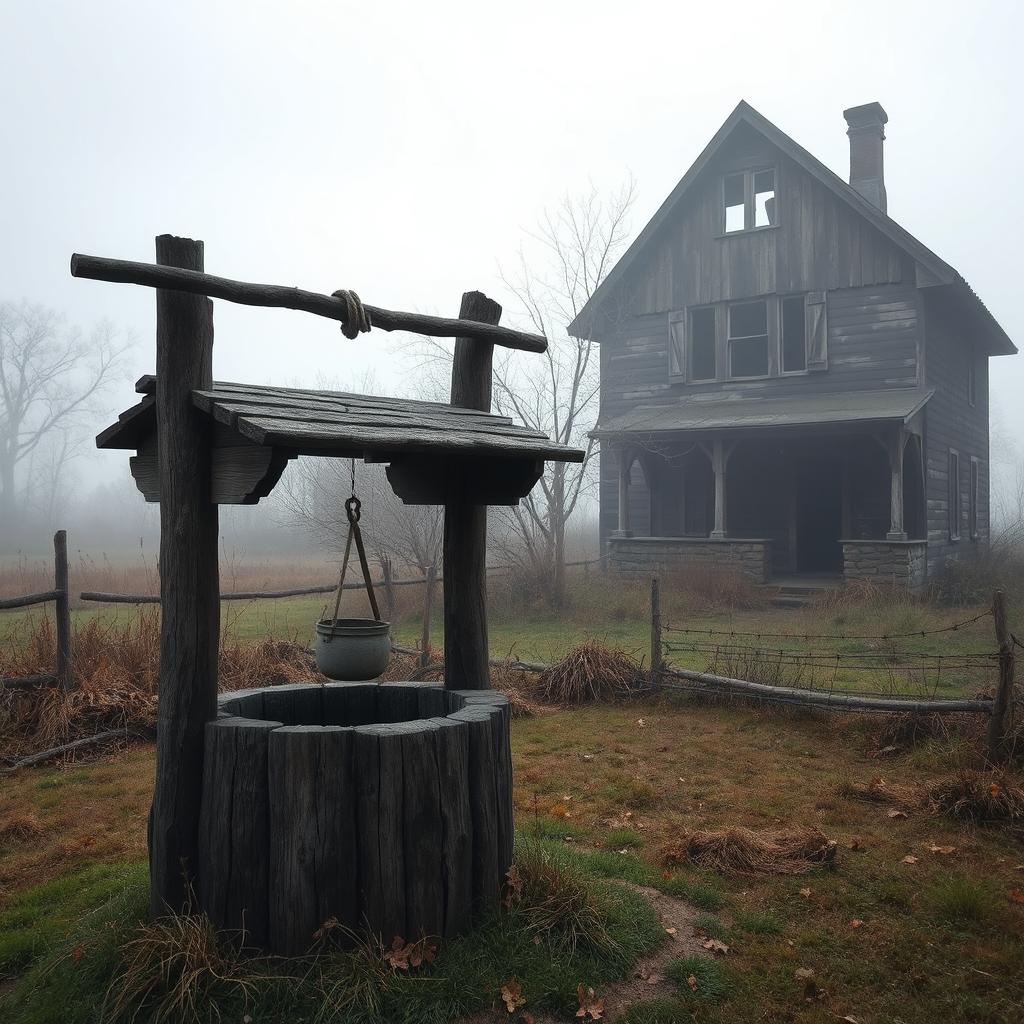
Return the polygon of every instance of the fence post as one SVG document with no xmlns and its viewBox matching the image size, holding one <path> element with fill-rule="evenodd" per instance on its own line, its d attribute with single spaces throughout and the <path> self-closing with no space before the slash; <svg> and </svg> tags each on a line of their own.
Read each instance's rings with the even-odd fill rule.
<svg viewBox="0 0 1024 1024">
<path fill-rule="evenodd" d="M 659 685 L 659 681 L 662 668 L 662 635 L 659 578 L 651 577 L 651 628 L 650 667 L 651 685 L 655 687 Z"/>
<path fill-rule="evenodd" d="M 56 635 L 57 644 L 56 657 L 56 674 L 59 687 L 67 692 L 75 687 L 72 668 L 70 610 L 69 601 L 69 576 L 67 556 L 67 536 L 65 530 L 58 530 L 54 536 L 55 568 L 55 589 L 58 594 L 55 603 Z"/>
<path fill-rule="evenodd" d="M 999 676 L 988 731 L 988 760 L 993 763 L 1000 761 L 1006 754 L 1006 740 L 1012 728 L 1015 661 L 1013 645 L 1008 626 L 1005 599 L 1003 591 L 996 591 L 993 597 L 993 613 L 996 637 L 999 649 L 998 654 Z"/>
<path fill-rule="evenodd" d="M 395 606 L 395 600 L 392 571 L 392 563 L 390 557 L 384 556 L 381 560 L 383 587 L 385 595 L 386 615 L 389 622 L 393 621 Z"/>
<path fill-rule="evenodd" d="M 428 665 L 430 652 L 430 633 L 435 573 L 435 568 L 432 564 L 426 568 L 424 606 L 421 635 L 419 665 L 422 669 Z"/>
</svg>

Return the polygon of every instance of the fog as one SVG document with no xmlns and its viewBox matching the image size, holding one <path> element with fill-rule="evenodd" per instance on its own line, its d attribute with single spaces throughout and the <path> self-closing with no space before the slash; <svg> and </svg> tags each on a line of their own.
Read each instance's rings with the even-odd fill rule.
<svg viewBox="0 0 1024 1024">
<path fill-rule="evenodd" d="M 75 428 L 87 440 L 134 401 L 132 381 L 154 368 L 154 296 L 152 290 L 71 279 L 67 264 L 72 251 L 151 262 L 154 236 L 166 232 L 205 239 L 208 272 L 323 291 L 354 287 L 368 303 L 453 316 L 463 291 L 478 287 L 504 304 L 510 321 L 519 314 L 501 274 L 532 246 L 537 219 L 565 195 L 612 192 L 631 177 L 637 185 L 630 235 L 638 233 L 739 100 L 743 98 L 845 178 L 849 167 L 843 108 L 878 99 L 889 113 L 885 156 L 889 214 L 964 275 L 1013 339 L 1024 339 L 1018 276 L 1024 193 L 1014 182 L 1024 146 L 1016 129 L 1024 79 L 1019 53 L 1024 14 L 1012 3 L 709 4 L 467 3 L 209 2 L 8 2 L 0 15 L 4 158 L 0 163 L 0 301 L 43 303 L 86 332 L 104 319 L 134 341 L 115 380 Z M 310 386 L 327 376 L 351 387 L 371 376 L 384 392 L 411 394 L 419 378 L 417 356 L 399 341 L 376 332 L 348 342 L 333 323 L 295 312 L 217 304 L 215 374 L 220 379 Z M 64 526 L 90 544 L 129 551 L 154 530 L 155 516 L 133 489 L 124 452 L 98 453 L 87 443 L 62 469 L 59 493 L 18 544 L 44 550 L 54 526 Z M 1007 494 L 1024 457 L 1024 362 L 1006 356 L 992 361 L 993 469 Z M 303 544 L 272 503 L 224 512 L 226 536 L 287 552 Z"/>
</svg>

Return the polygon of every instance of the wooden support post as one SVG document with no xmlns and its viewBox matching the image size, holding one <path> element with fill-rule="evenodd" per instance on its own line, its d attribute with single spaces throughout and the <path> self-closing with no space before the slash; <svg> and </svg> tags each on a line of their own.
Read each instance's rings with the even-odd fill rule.
<svg viewBox="0 0 1024 1024">
<path fill-rule="evenodd" d="M 656 688 L 659 684 L 662 667 L 662 632 L 659 578 L 651 577 L 651 625 L 650 668 L 651 685 Z"/>
<path fill-rule="evenodd" d="M 449 689 L 490 689 L 486 583 L 486 550 L 487 506 L 469 503 L 456 497 L 445 504 L 443 569 L 444 587 L 444 617 L 445 687 Z M 451 405 L 490 412 L 492 381 L 492 346 L 459 337 L 456 341 L 452 372 Z M 497 325 L 501 315 L 501 306 L 478 291 L 463 294 L 459 318 Z"/>
<path fill-rule="evenodd" d="M 430 656 L 430 634 L 432 614 L 433 597 L 435 584 L 435 566 L 427 566 L 425 578 L 425 589 L 419 662 L 419 667 L 424 668 L 429 664 Z"/>
<path fill-rule="evenodd" d="M 993 612 L 998 651 L 999 676 L 988 731 L 988 758 L 991 763 L 999 763 L 1007 754 L 1007 739 L 1013 727 L 1015 658 L 1013 642 L 1008 625 L 1005 598 L 1002 591 L 996 591 L 993 598 Z"/>
<path fill-rule="evenodd" d="M 890 526 L 886 539 L 892 541 L 902 541 L 908 539 L 904 528 L 903 481 L 903 454 L 908 434 L 902 426 L 896 428 L 895 436 L 891 438 L 888 447 L 890 466 Z"/>
<path fill-rule="evenodd" d="M 188 901 L 197 870 L 205 724 L 216 716 L 219 633 L 218 507 L 211 500 L 212 422 L 192 405 L 192 391 L 212 387 L 213 318 L 210 298 L 158 289 L 156 410 L 160 489 L 161 535 L 160 550 L 161 642 L 157 722 L 156 778 L 150 824 L 150 910 L 154 916 L 181 911 Z M 204 259 L 202 242 L 165 235 L 156 238 L 157 263 L 202 272 Z"/>
<path fill-rule="evenodd" d="M 720 439 L 715 439 L 712 446 L 711 457 L 715 488 L 714 519 L 714 527 L 709 535 L 713 538 L 725 538 L 727 518 L 726 512 L 727 492 L 726 478 L 728 454 L 724 442 Z"/>
<path fill-rule="evenodd" d="M 55 566 L 55 590 L 58 595 L 55 602 L 56 634 L 56 676 L 59 687 L 66 691 L 74 688 L 72 665 L 69 578 L 67 554 L 67 536 L 65 530 L 58 530 L 54 536 Z"/>
<path fill-rule="evenodd" d="M 625 448 L 620 451 L 618 486 L 618 529 L 613 535 L 619 537 L 632 537 L 630 514 L 629 493 L 631 468 L 634 460 L 632 452 Z"/>
</svg>

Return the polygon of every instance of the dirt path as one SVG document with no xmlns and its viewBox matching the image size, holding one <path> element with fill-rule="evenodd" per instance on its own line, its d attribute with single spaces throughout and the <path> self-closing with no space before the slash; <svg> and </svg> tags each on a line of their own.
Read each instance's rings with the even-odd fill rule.
<svg viewBox="0 0 1024 1024">
<path fill-rule="evenodd" d="M 604 1001 L 604 1013 L 601 1020 L 611 1022 L 618 1020 L 634 1003 L 658 998 L 671 997 L 676 993 L 676 986 L 665 977 L 665 969 L 670 962 L 678 958 L 694 955 L 708 955 L 702 944 L 702 937 L 696 933 L 693 923 L 698 914 L 697 910 L 683 901 L 664 894 L 655 889 L 626 882 L 619 882 L 624 886 L 644 897 L 658 914 L 669 940 L 656 952 L 639 960 L 629 978 L 600 987 L 596 991 L 596 996 Z M 505 1008 L 501 1007 L 460 1019 L 459 1024 L 494 1024 L 511 1019 Z M 537 1024 L 561 1024 L 560 1019 L 544 1014 L 531 1014 L 531 1019 Z M 527 1004 L 522 1009 L 524 1014 L 531 1012 Z"/>
</svg>

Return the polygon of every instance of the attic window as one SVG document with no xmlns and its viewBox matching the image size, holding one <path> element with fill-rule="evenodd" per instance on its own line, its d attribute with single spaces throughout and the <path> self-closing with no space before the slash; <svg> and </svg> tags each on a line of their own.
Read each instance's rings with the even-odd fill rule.
<svg viewBox="0 0 1024 1024">
<path fill-rule="evenodd" d="M 729 305 L 729 332 L 728 339 L 730 376 L 736 378 L 763 377 L 769 373 L 768 352 L 768 334 L 767 301 L 761 300 Z"/>
<path fill-rule="evenodd" d="M 743 173 L 726 176 L 724 184 L 725 232 L 743 231 L 747 225 L 745 221 L 745 177 Z"/>
<path fill-rule="evenodd" d="M 774 168 L 761 168 L 728 174 L 723 178 L 724 230 L 727 234 L 757 228 L 771 227 L 778 223 L 775 172 Z"/>
</svg>

